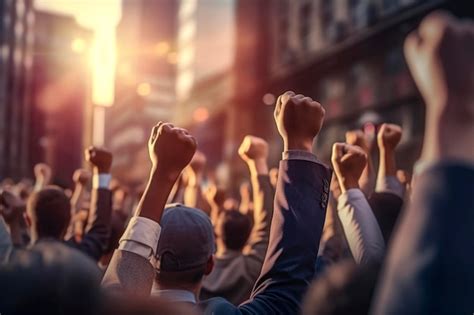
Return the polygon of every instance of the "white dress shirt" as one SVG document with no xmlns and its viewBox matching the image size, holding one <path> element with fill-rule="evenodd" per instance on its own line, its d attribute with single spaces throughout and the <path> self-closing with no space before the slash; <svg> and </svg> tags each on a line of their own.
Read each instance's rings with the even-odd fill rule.
<svg viewBox="0 0 474 315">
<path fill-rule="evenodd" d="M 357 264 L 368 264 L 381 261 L 384 255 L 385 247 L 383 236 L 377 221 L 365 196 L 360 189 L 350 189 L 340 195 L 337 208 L 339 217 L 350 249 Z"/>
</svg>

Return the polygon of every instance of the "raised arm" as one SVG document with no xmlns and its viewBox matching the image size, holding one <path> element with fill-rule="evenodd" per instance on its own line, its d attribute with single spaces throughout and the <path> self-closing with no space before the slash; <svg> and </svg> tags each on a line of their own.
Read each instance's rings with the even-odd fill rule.
<svg viewBox="0 0 474 315">
<path fill-rule="evenodd" d="M 91 174 L 88 170 L 84 169 L 77 169 L 73 175 L 74 189 L 73 193 L 71 197 L 71 220 L 70 225 L 66 234 L 65 239 L 69 239 L 73 236 L 76 242 L 80 242 L 83 236 L 85 224 L 85 219 L 83 219 L 84 213 L 81 212 L 83 204 L 85 199 L 86 191 L 86 187 L 89 182 L 91 178 Z"/>
<path fill-rule="evenodd" d="M 333 145 L 332 158 L 332 162 L 339 184 L 341 190 L 341 194 L 338 198 L 338 213 L 350 250 L 357 264 L 368 264 L 380 262 L 383 258 L 385 246 L 383 237 L 378 224 L 365 196 L 359 188 L 359 178 L 366 164 L 366 153 L 359 147 L 341 143 L 336 143 Z"/>
<path fill-rule="evenodd" d="M 400 126 L 393 124 L 383 124 L 380 128 L 377 137 L 377 142 L 379 150 L 379 166 L 377 178 L 376 191 L 378 193 L 382 192 L 391 193 L 396 195 L 403 199 L 404 195 L 404 188 L 397 177 L 397 169 L 395 155 L 395 150 L 401 139 L 402 135 L 402 129 Z"/>
<path fill-rule="evenodd" d="M 273 204 L 274 194 L 268 173 L 269 172 L 267 163 L 268 153 L 268 143 L 263 139 L 252 136 L 246 136 L 241 145 L 238 152 L 249 168 L 253 194 L 253 202 L 254 206 L 253 217 L 254 225 L 248 241 L 248 247 L 245 252 L 247 259 L 249 270 L 255 278 L 259 275 L 267 248 L 270 230 L 270 225 L 273 213 Z"/>
<path fill-rule="evenodd" d="M 78 242 L 75 238 L 68 240 L 68 243 L 85 253 L 94 259 L 99 260 L 107 246 L 110 232 L 110 221 L 112 209 L 112 194 L 109 188 L 109 184 L 111 179 L 110 170 L 112 162 L 112 154 L 106 150 L 92 147 L 85 150 L 85 159 L 92 166 L 93 172 L 93 188 L 91 194 L 91 202 L 87 222 L 82 239 Z"/>
<path fill-rule="evenodd" d="M 130 221 L 125 232 L 120 241 L 119 248 L 115 252 L 103 278 L 103 285 L 106 289 L 124 291 L 128 293 L 149 296 L 154 277 L 154 267 L 152 263 L 157 245 L 161 228 L 159 224 L 164 210 L 165 205 L 174 184 L 184 168 L 191 161 L 196 149 L 196 140 L 188 134 L 186 130 L 174 127 L 172 124 L 159 122 L 153 129 L 148 144 L 149 153 L 152 164 L 147 185 L 136 210 L 135 215 Z"/>
<path fill-rule="evenodd" d="M 412 195 L 412 202 L 404 214 L 392 243 L 377 295 L 374 299 L 372 314 L 461 314 L 472 313 L 474 308 L 474 257 L 472 236 L 474 228 L 474 179 L 474 97 L 474 27 L 471 22 L 457 21 L 446 13 L 434 12 L 424 19 L 418 28 L 405 39 L 405 56 L 412 75 L 426 103 L 425 132 L 421 157 L 415 168 L 416 179 Z"/>
<path fill-rule="evenodd" d="M 298 314 L 302 297 L 315 272 L 315 264 L 324 222 L 329 190 L 330 170 L 319 162 L 311 152 L 313 139 L 318 134 L 322 124 L 325 112 L 321 105 L 310 98 L 302 95 L 296 95 L 292 92 L 287 92 L 278 98 L 275 110 L 275 120 L 284 143 L 283 159 L 280 163 L 279 172 L 274 204 L 274 212 L 271 224 L 270 238 L 267 252 L 260 276 L 253 290 L 250 301 L 240 306 L 241 312 L 245 314 Z"/>
<path fill-rule="evenodd" d="M 48 164 L 43 163 L 39 163 L 34 166 L 35 182 L 34 189 L 35 191 L 39 191 L 46 186 L 50 184 L 52 177 L 52 171 Z"/>
<path fill-rule="evenodd" d="M 371 156 L 371 145 L 372 141 L 369 142 L 369 140 L 362 130 L 354 130 L 346 132 L 345 139 L 346 137 L 346 143 L 352 145 L 360 147 L 365 153 L 367 157 L 367 162 L 359 179 L 359 186 L 361 191 L 368 197 L 372 194 L 375 188 L 376 182 L 376 176 L 374 170 L 373 162 Z"/>
</svg>

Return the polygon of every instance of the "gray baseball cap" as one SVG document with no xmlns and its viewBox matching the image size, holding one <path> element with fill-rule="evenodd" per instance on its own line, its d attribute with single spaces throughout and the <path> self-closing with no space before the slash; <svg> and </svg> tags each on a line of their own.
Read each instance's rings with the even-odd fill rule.
<svg viewBox="0 0 474 315">
<path fill-rule="evenodd" d="M 211 255 L 215 253 L 215 245 L 214 230 L 209 217 L 201 210 L 184 206 L 180 204 L 169 204 L 165 209 L 160 224 L 162 229 L 160 235 L 156 253 L 157 263 L 157 270 L 162 271 L 171 272 L 191 270 L 205 265 Z"/>
</svg>

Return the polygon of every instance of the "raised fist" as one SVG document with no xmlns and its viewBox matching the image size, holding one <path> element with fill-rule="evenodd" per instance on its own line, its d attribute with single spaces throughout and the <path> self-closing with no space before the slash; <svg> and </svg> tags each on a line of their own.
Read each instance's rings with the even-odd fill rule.
<svg viewBox="0 0 474 315">
<path fill-rule="evenodd" d="M 238 150 L 240 157 L 245 161 L 261 159 L 267 159 L 268 155 L 268 143 L 264 139 L 249 135 L 247 135 L 242 142 Z"/>
<path fill-rule="evenodd" d="M 83 169 L 78 169 L 74 172 L 73 177 L 73 181 L 77 184 L 84 186 L 89 182 L 91 178 L 91 174 L 89 170 Z"/>
<path fill-rule="evenodd" d="M 474 64 L 473 60 L 474 52 L 474 24 L 470 22 L 459 21 L 447 13 L 438 11 L 430 14 L 421 22 L 419 28 L 410 34 L 405 41 L 405 57 L 412 75 L 426 103 L 425 137 L 421 159 L 426 161 L 446 158 L 474 160 L 474 146 L 468 144 L 474 135 L 473 125 L 474 121 Z"/>
<path fill-rule="evenodd" d="M 306 97 L 300 94 L 297 95 L 293 92 L 286 92 L 278 98 L 274 114 L 275 121 L 279 132 L 283 139 L 285 148 L 283 150 L 300 150 L 311 151 L 313 139 L 319 132 L 322 126 L 325 114 L 325 110 L 318 102 L 314 101 L 309 97 Z"/>
<path fill-rule="evenodd" d="M 377 135 L 377 141 L 378 145 L 381 150 L 388 150 L 393 151 L 399 143 L 401 139 L 402 135 L 402 129 L 399 125 L 391 124 L 384 123 L 380 128 Z"/>
<path fill-rule="evenodd" d="M 43 163 L 39 163 L 34 166 L 34 172 L 36 179 L 41 181 L 45 184 L 44 185 L 50 184 L 49 183 L 51 179 L 52 173 L 51 169 L 47 164 Z"/>
<path fill-rule="evenodd" d="M 195 153 L 197 144 L 195 139 L 185 129 L 174 127 L 172 124 L 168 123 L 159 122 L 152 130 L 148 145 L 150 157 L 154 167 L 166 173 L 173 181 L 177 179 L 182 170 L 189 164 Z"/>
<path fill-rule="evenodd" d="M 0 194 L 0 211 L 4 218 L 7 223 L 11 223 L 17 220 L 20 220 L 23 212 L 25 211 L 25 202 L 23 201 L 12 193 L 8 191 L 2 191 Z"/>
<path fill-rule="evenodd" d="M 105 149 L 93 147 L 89 147 L 89 148 L 85 150 L 85 160 L 90 163 L 94 167 L 94 171 L 98 171 L 98 173 L 110 173 L 110 169 L 112 164 L 113 157 L 111 153 Z"/>
<path fill-rule="evenodd" d="M 353 188 L 357 188 L 359 179 L 367 162 L 367 156 L 363 149 L 359 147 L 343 143 L 335 143 L 333 146 L 331 159 L 334 170 L 339 182 L 340 187 L 342 192 L 344 192 L 348 189 Z"/>
<path fill-rule="evenodd" d="M 369 152 L 369 145 L 368 140 L 366 136 L 362 130 L 350 130 L 352 131 L 347 131 L 345 135 L 346 143 L 352 145 L 358 146 L 362 148 L 365 152 Z"/>
</svg>

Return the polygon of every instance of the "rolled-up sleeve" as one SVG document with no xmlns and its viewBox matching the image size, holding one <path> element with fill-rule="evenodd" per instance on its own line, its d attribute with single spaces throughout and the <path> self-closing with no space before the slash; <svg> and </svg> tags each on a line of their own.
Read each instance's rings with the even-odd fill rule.
<svg viewBox="0 0 474 315">
<path fill-rule="evenodd" d="M 126 230 L 120 240 L 118 249 L 134 253 L 153 262 L 161 230 L 160 225 L 156 222 L 147 218 L 134 216 L 130 221 Z"/>
</svg>

